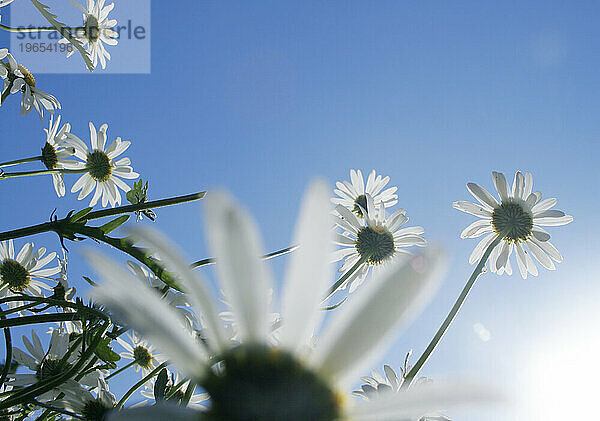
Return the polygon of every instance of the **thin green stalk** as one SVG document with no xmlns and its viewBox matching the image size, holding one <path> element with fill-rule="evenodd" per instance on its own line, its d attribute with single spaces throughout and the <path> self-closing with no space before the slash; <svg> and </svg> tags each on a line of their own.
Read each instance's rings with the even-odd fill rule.
<svg viewBox="0 0 600 421">
<path fill-rule="evenodd" d="M 361 265 L 365 263 L 369 258 L 369 256 L 362 256 L 337 282 L 330 288 L 327 295 L 323 301 L 327 301 L 340 287 L 345 281 L 359 269 Z"/>
<path fill-rule="evenodd" d="M 105 380 L 107 380 L 119 374 L 132 366 L 136 363 L 135 359 L 134 361 L 132 361 L 126 365 L 112 373 L 106 377 L 105 376 Z"/>
<path fill-rule="evenodd" d="M 2 93 L 0 99 L 0 104 L 1 106 L 9 95 L 14 83 L 14 80 L 10 80 L 9 84 L 8 85 L 4 91 Z M 4 63 L 0 62 L 0 65 L 4 65 Z"/>
<path fill-rule="evenodd" d="M 88 172 L 87 167 L 82 169 L 51 169 L 31 171 L 16 172 L 10 173 L 0 172 L 0 180 L 12 178 L 17 178 L 21 177 L 41 175 L 56 174 L 60 173 L 65 174 L 79 174 Z"/>
<path fill-rule="evenodd" d="M 8 32 L 19 33 L 45 32 L 49 32 L 56 31 L 61 33 L 56 28 L 52 26 L 48 27 L 25 27 L 21 28 L 21 27 L 14 28 L 0 23 L 0 29 L 4 30 Z M 61 29 L 62 31 L 85 30 L 85 27 L 62 27 Z"/>
<path fill-rule="evenodd" d="M 118 410 L 121 409 L 129 397 L 149 380 L 158 374 L 158 372 L 168 365 L 166 361 L 157 367 L 140 381 L 132 386 L 125 394 L 117 404 L 114 408 Z"/>
<path fill-rule="evenodd" d="M 5 163 L 0 163 L 0 168 L 2 167 L 6 167 L 16 165 L 22 163 L 32 162 L 42 160 L 42 156 L 38 156 L 34 157 L 26 158 L 10 161 L 4 162 Z"/>
<path fill-rule="evenodd" d="M 77 313 L 55 313 L 49 314 L 26 316 L 22 316 L 18 318 L 0 319 L 0 329 L 19 326 L 52 322 L 71 321 L 77 320 L 81 320 L 83 318 Z"/>
<path fill-rule="evenodd" d="M 297 244 L 289 247 L 273 252 L 266 254 L 262 256 L 263 260 L 267 260 L 287 254 L 296 250 L 298 248 Z M 216 258 L 207 258 L 195 262 L 190 265 L 192 269 L 208 265 L 216 264 Z"/>
<path fill-rule="evenodd" d="M 6 379 L 12 363 L 12 342 L 10 329 L 7 326 L 5 329 L 4 327 L 5 345 L 6 350 L 5 361 L 4 366 L 1 374 L 0 375 L 0 387 L 3 385 Z M 0 316 L 0 320 L 4 320 L 6 316 Z"/>
<path fill-rule="evenodd" d="M 0 311 L 0 317 L 15 313 L 35 307 L 39 305 L 39 303 L 31 303 L 23 305 L 7 310 L 3 311 Z"/>
<path fill-rule="evenodd" d="M 83 305 L 67 301 L 54 299 L 47 297 L 40 297 L 24 295 L 16 295 L 14 296 L 5 297 L 0 299 L 0 305 L 7 302 L 18 301 L 28 301 L 40 303 L 44 303 L 49 304 L 55 306 L 72 308 L 79 311 L 83 311 L 89 313 L 93 313 L 97 317 L 103 319 L 108 319 L 107 315 L 97 309 Z"/>
<path fill-rule="evenodd" d="M 459 311 L 478 278 L 483 272 L 484 266 L 492 251 L 500 242 L 505 237 L 501 233 L 487 248 L 452 308 L 440 327 L 427 347 L 415 364 L 407 374 L 402 384 L 402 388 L 408 388 L 414 380 L 422 367 L 427 361 L 436 348 L 442 338 Z"/>
<path fill-rule="evenodd" d="M 40 407 L 45 408 L 50 411 L 51 411 L 59 413 L 70 416 L 71 417 L 79 419 L 85 419 L 84 417 L 79 415 L 75 413 L 62 408 L 57 407 L 32 399 L 31 402 L 33 404 Z M 39 417 L 38 420 L 40 419 Z"/>
</svg>

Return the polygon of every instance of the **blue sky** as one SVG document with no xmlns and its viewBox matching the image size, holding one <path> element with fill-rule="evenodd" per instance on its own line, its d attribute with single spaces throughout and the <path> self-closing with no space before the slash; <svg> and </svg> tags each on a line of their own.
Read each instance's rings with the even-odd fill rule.
<svg viewBox="0 0 600 421">
<path fill-rule="evenodd" d="M 150 196 L 157 198 L 222 187 L 232 191 L 257 219 L 268 251 L 284 247 L 289 243 L 302 190 L 316 175 L 333 182 L 347 177 L 350 167 L 389 175 L 413 224 L 425 226 L 427 239 L 448 248 L 450 267 L 438 296 L 381 361 L 398 367 L 409 347 L 418 355 L 434 333 L 472 270 L 467 261 L 476 240 L 460 240 L 459 233 L 475 218 L 452 209 L 452 200 L 470 200 L 464 184 L 472 180 L 492 190 L 491 171 L 502 171 L 511 179 L 517 169 L 534 173 L 534 187 L 548 197 L 559 197 L 558 208 L 576 217 L 571 226 L 548 229 L 565 260 L 554 273 L 541 269 L 539 278 L 483 275 L 456 322 L 422 373 L 434 378 L 460 376 L 502 384 L 527 400 L 538 399 L 524 386 L 540 373 L 528 373 L 534 359 L 555 349 L 567 347 L 566 358 L 576 358 L 568 349 L 584 338 L 598 340 L 594 309 L 600 294 L 591 270 L 597 252 L 597 200 L 593 184 L 598 178 L 599 96 L 598 4 L 594 2 L 505 2 L 497 5 L 478 2 L 376 2 L 180 2 L 152 2 L 151 73 L 143 74 L 35 74 L 38 86 L 60 98 L 63 116 L 82 139 L 89 139 L 88 122 L 109 123 L 109 136 L 133 141 L 128 153 L 135 169 L 150 181 Z M 70 195 L 58 201 L 48 178 L 4 181 L 1 188 L 0 231 L 44 221 L 56 206 L 59 215 L 86 205 Z M 38 154 L 43 142 L 42 124 L 34 114 L 18 117 L 17 97 L 10 97 L 0 114 L 0 156 L 5 160 Z M 162 210 L 155 226 L 169 234 L 193 259 L 206 257 L 200 205 L 194 204 Z M 458 420 L 522 419 L 524 409 L 516 404 L 510 409 L 467 410 L 451 414 Z M 491 340 L 483 343 L 472 330 L 478 321 L 491 332 Z M 75 280 L 89 270 L 73 257 L 69 275 Z M 55 237 L 43 234 L 33 240 L 51 249 L 59 248 Z M 279 275 L 285 261 L 274 263 Z M 8 37 L 2 32 L 0 42 L 8 45 Z M 73 244 L 73 256 L 81 249 Z"/>
</svg>

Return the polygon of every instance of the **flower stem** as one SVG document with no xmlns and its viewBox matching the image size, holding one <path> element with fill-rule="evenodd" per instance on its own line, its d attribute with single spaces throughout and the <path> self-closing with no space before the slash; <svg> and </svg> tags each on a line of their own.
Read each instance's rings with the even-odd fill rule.
<svg viewBox="0 0 600 421">
<path fill-rule="evenodd" d="M 262 256 L 262 260 L 267 260 L 287 254 L 296 250 L 299 246 L 295 245 L 286 248 L 269 253 Z M 216 258 L 207 258 L 195 262 L 190 265 L 192 269 L 200 267 L 207 265 L 216 264 Z"/>
<path fill-rule="evenodd" d="M 82 169 L 58 169 L 30 171 L 7 173 L 0 171 L 0 180 L 11 178 L 40 175 L 55 174 L 61 173 L 64 174 L 79 174 L 88 172 L 87 167 Z"/>
<path fill-rule="evenodd" d="M 7 377 L 9 371 L 12 364 L 12 342 L 10 329 L 7 326 L 4 330 L 5 342 L 6 353 L 4 365 L 2 372 L 0 375 L 0 388 L 3 385 Z M 6 316 L 2 315 L 0 319 L 4 320 Z"/>
<path fill-rule="evenodd" d="M 37 157 L 25 158 L 11 161 L 3 162 L 5 163 L 0 163 L 0 167 L 6 167 L 11 166 L 22 163 L 32 162 L 40 160 L 42 160 L 42 156 L 35 156 Z"/>
<path fill-rule="evenodd" d="M 105 376 L 105 380 L 107 380 L 119 374 L 125 370 L 136 364 L 136 360 L 132 361 L 126 365 L 117 370 L 106 377 Z"/>
<path fill-rule="evenodd" d="M 46 27 L 20 27 L 14 28 L 0 23 L 0 29 L 4 30 L 8 32 L 19 33 L 45 32 L 58 31 L 54 26 Z M 67 31 L 78 30 L 85 30 L 85 27 L 62 27 L 61 29 L 62 31 L 69 30 Z"/>
<path fill-rule="evenodd" d="M 117 404 L 115 407 L 117 410 L 122 408 L 124 404 L 131 395 L 138 389 L 142 386 L 149 380 L 158 374 L 158 372 L 168 365 L 166 361 L 157 367 L 140 381 L 132 386 L 125 394 Z"/>
<path fill-rule="evenodd" d="M 13 86 L 14 80 L 10 80 L 9 84 L 6 88 L 2 93 L 0 99 L 0 106 L 3 104 L 6 99 L 10 94 L 10 92 Z M 5 64 L 1 63 L 0 64 L 4 65 Z"/>
<path fill-rule="evenodd" d="M 348 278 L 352 275 L 368 260 L 370 256 L 362 256 L 359 260 L 330 288 L 327 295 L 323 301 L 327 301 L 341 286 Z"/>
<path fill-rule="evenodd" d="M 479 262 L 452 308 L 433 338 L 421 356 L 405 377 L 402 386 L 403 389 L 408 388 L 414 380 L 422 367 L 427 361 L 436 348 L 440 341 L 459 311 L 471 290 L 476 280 L 483 272 L 485 264 L 492 251 L 500 242 L 505 237 L 500 233 L 487 248 Z"/>
</svg>

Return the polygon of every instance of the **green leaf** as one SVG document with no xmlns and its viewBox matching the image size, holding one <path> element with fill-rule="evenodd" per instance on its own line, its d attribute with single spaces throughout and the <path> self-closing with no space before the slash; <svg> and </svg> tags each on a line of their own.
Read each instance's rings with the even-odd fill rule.
<svg viewBox="0 0 600 421">
<path fill-rule="evenodd" d="M 105 234 L 107 234 L 113 231 L 119 227 L 127 221 L 130 217 L 130 215 L 121 215 L 113 220 L 99 227 L 104 233 Z"/>
<path fill-rule="evenodd" d="M 163 401 L 165 397 L 165 391 L 168 379 L 167 371 L 164 367 L 159 373 L 156 381 L 154 387 L 154 393 L 155 401 L 158 402 Z"/>
<path fill-rule="evenodd" d="M 103 338 L 98 345 L 94 351 L 94 354 L 103 361 L 110 364 L 120 360 L 122 358 L 118 354 L 114 352 L 110 346 L 111 338 Z"/>
<path fill-rule="evenodd" d="M 51 25 L 73 45 L 79 52 L 84 60 L 85 64 L 92 73 L 94 70 L 94 66 L 91 61 L 89 55 L 80 42 L 67 30 L 63 30 L 66 26 L 65 24 L 58 21 L 57 16 L 48 11 L 49 7 L 37 0 L 30 0 L 31 2 Z"/>
<path fill-rule="evenodd" d="M 91 212 L 93 208 L 92 207 L 88 207 L 79 211 L 72 216 L 71 215 L 70 222 L 76 222 L 80 220 L 84 217 L 89 213 Z"/>
<path fill-rule="evenodd" d="M 84 280 L 90 284 L 92 286 L 97 286 L 97 284 L 88 277 L 86 276 L 82 276 Z"/>
</svg>

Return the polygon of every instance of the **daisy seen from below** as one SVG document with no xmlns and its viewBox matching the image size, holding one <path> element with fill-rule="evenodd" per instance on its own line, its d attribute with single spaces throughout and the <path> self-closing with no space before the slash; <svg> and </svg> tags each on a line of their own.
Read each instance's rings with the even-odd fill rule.
<svg viewBox="0 0 600 421">
<path fill-rule="evenodd" d="M 107 413 L 114 408 L 117 403 L 115 397 L 109 390 L 108 383 L 99 375 L 97 381 L 97 386 L 95 389 L 95 395 L 85 388 L 80 386 L 68 388 L 64 390 L 64 396 L 57 400 L 50 402 L 55 406 L 64 408 L 82 416 L 85 421 L 104 421 Z M 74 420 L 81 419 L 71 417 L 70 419 Z"/>
<path fill-rule="evenodd" d="M 348 287 L 351 294 L 365 280 L 371 267 L 378 269 L 391 262 L 400 254 L 411 254 L 406 248 L 414 246 L 425 247 L 427 243 L 423 236 L 424 230 L 421 226 L 401 228 L 409 220 L 404 209 L 398 209 L 387 218 L 384 206 L 376 207 L 371 196 L 366 194 L 366 208 L 361 207 L 364 221 L 359 220 L 351 211 L 339 204 L 335 208 L 338 214 L 333 216 L 336 226 L 342 229 L 342 233 L 336 233 L 334 242 L 342 248 L 332 254 L 332 262 L 344 261 L 338 272 L 344 273 L 338 282 L 330 291 L 330 295 L 336 291 Z"/>
<path fill-rule="evenodd" d="M 459 385 L 413 390 L 384 399 L 352 406 L 340 391 L 377 358 L 398 330 L 424 303 L 436 285 L 442 260 L 438 249 L 427 249 L 423 254 L 405 259 L 390 267 L 333 315 L 313 351 L 307 346 L 322 318 L 321 300 L 329 282 L 332 268 L 328 260 L 332 245 L 331 238 L 328 191 L 324 183 L 315 183 L 309 190 L 302 205 L 294 243 L 301 245 L 290 258 L 281 307 L 282 324 L 280 344 L 275 347 L 267 345 L 270 326 L 268 291 L 272 282 L 268 266 L 261 258 L 263 252 L 256 227 L 251 218 L 224 193 L 212 192 L 206 200 L 206 228 L 208 241 L 217 260 L 216 272 L 231 306 L 240 338 L 240 344 L 230 342 L 205 281 L 166 243 L 166 239 L 152 231 L 133 229 L 133 235 L 161 256 L 162 260 L 189 294 L 194 309 L 206 320 L 205 341 L 199 342 L 187 332 L 177 314 L 150 289 L 144 286 L 108 259 L 89 251 L 88 259 L 103 279 L 102 284 L 91 294 L 163 351 L 181 372 L 199 384 L 210 396 L 210 406 L 205 413 L 164 403 L 151 407 L 137 408 L 111 414 L 110 420 L 202 420 L 319 420 L 330 421 L 348 418 L 356 420 L 379 420 L 389 418 L 409 418 L 454 403 L 490 398 L 489 393 L 481 388 L 464 388 Z"/>
<path fill-rule="evenodd" d="M 97 130 L 91 121 L 89 125 L 90 129 L 91 150 L 80 138 L 70 133 L 65 144 L 74 147 L 75 151 L 74 155 L 83 161 L 83 165 L 88 171 L 79 178 L 71 189 L 72 194 L 80 191 L 78 200 L 85 198 L 96 188 L 90 203 L 91 208 L 101 199 L 103 208 L 109 203 L 113 206 L 121 204 L 121 196 L 119 189 L 128 192 L 131 188 L 120 179 L 136 179 L 140 175 L 132 170 L 130 158 L 125 157 L 115 161 L 115 159 L 129 148 L 131 141 L 123 141 L 118 136 L 106 149 L 108 124 L 104 124 Z"/>
<path fill-rule="evenodd" d="M 30 385 L 53 377 L 62 374 L 72 366 L 78 358 L 76 351 L 70 354 L 65 364 L 61 364 L 61 360 L 67 354 L 69 346 L 69 334 L 62 328 L 52 329 L 50 343 L 45 351 L 38 336 L 32 329 L 31 340 L 23 335 L 23 343 L 29 354 L 16 347 L 13 347 L 13 358 L 20 364 L 29 368 L 34 374 L 9 374 L 11 386 L 21 387 Z M 37 398 L 43 401 L 48 401 L 56 398 L 60 392 L 64 392 L 68 390 L 75 391 L 81 387 L 80 383 L 89 387 L 97 387 L 100 372 L 96 371 L 83 375 L 79 382 L 70 378 L 55 388 Z"/>
<path fill-rule="evenodd" d="M 117 342 L 126 350 L 118 355 L 127 360 L 131 360 L 131 364 L 135 367 L 135 371 L 138 372 L 141 370 L 143 378 L 144 377 L 157 367 L 157 366 L 166 361 L 166 357 L 156 352 L 153 346 L 149 343 L 141 338 L 134 332 L 130 333 L 128 331 L 125 335 L 129 338 L 129 343 L 120 337 L 116 338 Z"/>
<path fill-rule="evenodd" d="M 117 20 L 113 19 L 108 20 L 108 15 L 114 7 L 114 3 L 105 6 L 105 0 L 87 0 L 87 9 L 80 4 L 74 1 L 70 1 L 83 11 L 84 30 L 77 31 L 73 36 L 85 47 L 87 46 L 86 50 L 90 57 L 93 66 L 96 67 L 99 60 L 103 70 L 106 68 L 106 62 L 111 58 L 110 54 L 104 46 L 104 43 L 113 46 L 118 44 L 118 33 L 112 29 L 117 25 Z M 73 47 L 67 54 L 67 58 L 74 54 L 75 50 Z M 58 41 L 63 44 L 69 44 L 68 40 L 64 38 Z"/>
<path fill-rule="evenodd" d="M 26 243 L 16 255 L 13 240 L 9 240 L 0 242 L 0 297 L 12 296 L 16 293 L 23 293 L 35 296 L 42 296 L 42 289 L 52 291 L 52 287 L 48 285 L 45 281 L 55 281 L 50 277 L 60 272 L 60 266 L 46 268 L 46 266 L 56 257 L 55 251 L 46 255 L 46 248 L 41 248 L 34 252 L 34 243 Z M 24 304 L 19 301 L 11 301 L 7 303 L 10 308 L 14 308 Z"/>
<path fill-rule="evenodd" d="M 180 405 L 185 397 L 185 393 L 190 385 L 191 379 L 186 379 L 177 372 L 170 372 L 165 368 L 168 380 L 164 392 L 166 400 Z M 209 403 L 208 401 L 209 395 L 205 393 L 198 393 L 193 391 L 186 406 L 200 410 L 205 410 Z M 146 383 L 144 390 L 140 392 L 141 395 L 150 400 L 156 400 L 155 390 L 156 376 Z M 141 405 L 145 405 L 148 401 L 146 400 L 141 403 Z"/>
<path fill-rule="evenodd" d="M 350 169 L 350 183 L 346 180 L 340 182 L 336 182 L 336 188 L 334 191 L 338 197 L 332 198 L 332 203 L 343 206 L 356 214 L 359 218 L 363 218 L 363 210 L 367 208 L 366 199 L 366 195 L 370 195 L 375 203 L 387 208 L 396 205 L 398 196 L 394 193 L 397 191 L 397 187 L 390 187 L 384 190 L 384 187 L 389 183 L 390 177 L 388 176 L 376 175 L 375 170 L 372 170 L 367 179 L 366 186 L 361 170 Z"/>
<path fill-rule="evenodd" d="M 61 116 L 58 116 L 54 122 L 54 115 L 50 120 L 49 128 L 44 130 L 46 133 L 46 142 L 42 150 L 41 160 L 48 170 L 61 169 L 79 169 L 83 168 L 83 164 L 74 160 L 67 159 L 75 154 L 75 148 L 71 146 L 65 146 L 65 141 L 70 133 L 70 124 L 66 123 L 60 128 Z M 65 194 L 64 175 L 61 173 L 52 174 L 53 184 L 56 192 L 59 197 L 63 197 Z"/>
<path fill-rule="evenodd" d="M 500 199 L 500 203 L 486 189 L 474 183 L 467 183 L 467 189 L 478 200 L 479 204 L 463 201 L 454 202 L 453 207 L 461 211 L 483 218 L 468 226 L 461 234 L 461 238 L 473 238 L 488 234 L 477 244 L 468 261 L 472 264 L 481 259 L 485 251 L 501 235 L 503 236 L 500 242 L 494 247 L 489 256 L 489 265 L 492 272 L 501 275 L 505 273 L 512 275 L 510 258 L 514 248 L 520 275 L 525 279 L 528 273 L 537 276 L 538 270 L 532 256 L 545 268 L 551 270 L 555 269 L 555 262 L 562 262 L 562 256 L 549 240 L 551 236 L 541 227 L 565 225 L 573 221 L 573 217 L 559 210 L 551 209 L 558 201 L 554 198 L 542 199 L 542 193 L 533 191 L 533 179 L 531 173 L 524 174 L 517 170 L 511 189 L 502 173 L 492 172 L 492 178 Z"/>
<path fill-rule="evenodd" d="M 14 58 L 10 53 L 6 53 L 5 57 L 8 62 L 0 62 L 0 77 L 5 78 L 3 89 L 3 99 L 7 94 L 8 89 L 12 93 L 22 92 L 21 111 L 21 115 L 27 114 L 34 109 L 38 112 L 40 118 L 43 118 L 44 110 L 48 111 L 49 113 L 53 114 L 55 109 L 61 109 L 59 101 L 53 96 L 37 88 L 35 78 L 25 66 L 18 64 Z M 0 52 L 0 56 L 4 54 Z"/>
</svg>

